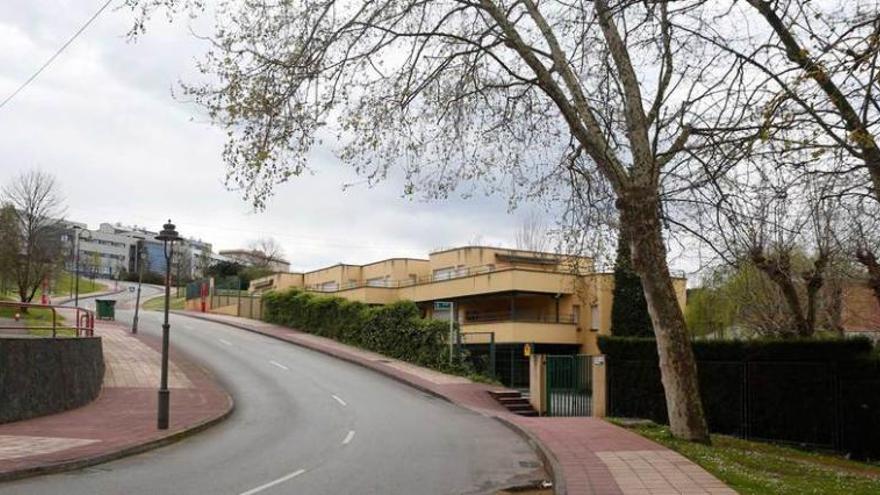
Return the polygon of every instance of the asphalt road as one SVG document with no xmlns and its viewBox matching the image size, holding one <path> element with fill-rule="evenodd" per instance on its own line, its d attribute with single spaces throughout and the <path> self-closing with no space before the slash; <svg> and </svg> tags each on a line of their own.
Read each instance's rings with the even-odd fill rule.
<svg viewBox="0 0 880 495">
<path fill-rule="evenodd" d="M 498 422 L 450 404 L 368 370 L 293 345 L 218 324 L 172 315 L 172 344 L 213 372 L 237 401 L 232 417 L 204 432 L 167 447 L 82 470 L 0 484 L 0 494 L 150 494 L 441 494 L 494 493 L 497 489 L 529 477 L 540 464 L 536 455 L 520 437 Z M 142 310 L 139 327 L 142 333 L 160 335 L 161 313 Z M 132 311 L 117 311 L 117 319 L 129 320 Z"/>
</svg>

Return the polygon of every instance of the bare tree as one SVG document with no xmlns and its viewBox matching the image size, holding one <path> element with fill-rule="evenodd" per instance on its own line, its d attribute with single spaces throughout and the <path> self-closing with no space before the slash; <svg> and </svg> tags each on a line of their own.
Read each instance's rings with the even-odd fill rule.
<svg viewBox="0 0 880 495">
<path fill-rule="evenodd" d="M 880 253 L 877 248 L 880 244 L 880 203 L 864 198 L 855 198 L 845 202 L 848 229 L 845 235 L 845 244 L 856 260 L 862 265 L 868 284 L 880 306 Z"/>
<path fill-rule="evenodd" d="M 283 262 L 285 254 L 282 246 L 272 237 L 264 237 L 250 242 L 249 247 L 253 256 L 253 265 L 258 268 L 269 268 L 274 262 Z"/>
<path fill-rule="evenodd" d="M 841 151 L 842 165 L 835 172 L 848 174 L 853 179 L 846 189 L 853 190 L 863 177 L 870 180 L 863 186 L 880 202 L 880 149 L 877 142 L 880 123 L 880 106 L 877 99 L 877 79 L 880 72 L 880 3 L 874 0 L 858 0 L 839 5 L 832 2 L 812 2 L 808 0 L 746 0 L 773 32 L 771 44 L 762 40 L 758 49 L 747 59 L 752 66 L 772 74 L 777 88 L 777 93 L 764 111 L 767 126 L 809 123 L 815 132 L 806 136 L 819 153 L 829 148 Z"/>
<path fill-rule="evenodd" d="M 752 266 L 774 283 L 787 308 L 792 327 L 789 331 L 779 326 L 778 334 L 809 337 L 815 334 L 826 278 L 843 256 L 840 238 L 842 212 L 838 204 L 835 182 L 801 175 L 787 167 L 768 167 L 763 164 L 746 162 L 738 166 L 736 178 L 715 182 L 714 199 L 708 199 L 708 192 L 703 192 L 704 207 L 700 213 L 702 220 L 694 230 L 700 231 L 706 244 L 711 247 L 724 262 L 740 271 Z"/>
<path fill-rule="evenodd" d="M 682 170 L 685 149 L 706 149 L 703 137 L 692 134 L 693 124 L 735 117 L 742 110 L 726 103 L 717 83 L 729 77 L 727 65 L 718 64 L 721 50 L 674 26 L 690 24 L 703 16 L 703 1 L 552 2 L 488 0 L 386 1 L 376 2 L 309 0 L 295 3 L 224 5 L 219 16 L 227 20 L 214 38 L 214 48 L 201 67 L 220 83 L 187 88 L 188 94 L 204 105 L 215 121 L 231 131 L 225 154 L 228 182 L 261 208 L 275 185 L 305 171 L 311 147 L 326 136 L 340 143 L 339 155 L 372 183 L 383 179 L 393 170 L 404 170 L 406 192 L 422 191 L 427 197 L 444 197 L 458 188 L 482 182 L 491 190 L 510 189 L 514 198 L 529 194 L 548 194 L 551 182 L 572 193 L 573 216 L 585 218 L 594 207 L 583 199 L 600 190 L 609 202 L 595 219 L 617 218 L 631 245 L 633 267 L 642 280 L 654 328 L 672 432 L 680 438 L 708 442 L 708 432 L 699 395 L 696 366 L 670 276 L 664 233 L 664 206 L 677 180 L 688 175 Z M 183 0 L 127 0 L 140 14 L 134 31 L 141 31 L 146 17 L 159 7 L 188 8 L 200 2 Z"/>
<path fill-rule="evenodd" d="M 15 268 L 15 276 L 20 302 L 30 302 L 43 281 L 57 268 L 63 256 L 63 247 L 61 242 L 62 228 L 60 222 L 64 212 L 62 201 L 54 176 L 38 171 L 29 171 L 20 174 L 9 184 L 2 189 L 2 201 L 13 208 L 20 237 L 20 249 L 18 262 Z"/>
<path fill-rule="evenodd" d="M 519 249 L 540 252 L 546 251 L 549 244 L 549 235 L 548 228 L 546 224 L 538 213 L 534 211 L 530 211 L 524 217 L 515 234 L 515 247 Z"/>
<path fill-rule="evenodd" d="M 6 204 L 0 207 L 0 295 L 5 295 L 8 286 L 8 282 L 16 279 L 18 266 L 21 250 L 21 234 L 15 209 L 12 205 Z"/>
</svg>

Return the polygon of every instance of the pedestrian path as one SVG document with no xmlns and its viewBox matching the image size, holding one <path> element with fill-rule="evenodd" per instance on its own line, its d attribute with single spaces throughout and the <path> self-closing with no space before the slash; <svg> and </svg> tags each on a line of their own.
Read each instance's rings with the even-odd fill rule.
<svg viewBox="0 0 880 495">
<path fill-rule="evenodd" d="M 168 430 L 158 430 L 156 426 L 157 392 L 159 382 L 160 340 L 149 336 L 130 334 L 127 328 L 114 322 L 96 321 L 95 336 L 101 336 L 106 368 L 103 388 L 98 399 L 83 407 L 56 414 L 0 425 L 0 480 L 20 478 L 28 475 L 80 467 L 110 460 L 166 443 L 224 418 L 232 410 L 233 400 L 208 372 L 171 350 L 169 368 L 169 385 L 172 389 L 171 422 Z"/>
<path fill-rule="evenodd" d="M 187 311 L 178 313 L 226 324 L 283 340 L 364 366 L 479 413 L 502 421 L 537 443 L 553 471 L 556 493 L 569 495 L 642 494 L 658 495 L 675 494 L 707 494 L 716 495 L 736 493 L 703 469 L 679 454 L 636 434 L 597 418 L 569 418 L 525 417 L 510 413 L 487 393 L 491 390 L 504 390 L 500 387 L 475 383 L 462 377 L 447 375 L 356 348 L 332 340 L 264 322 L 231 316 Z"/>
</svg>

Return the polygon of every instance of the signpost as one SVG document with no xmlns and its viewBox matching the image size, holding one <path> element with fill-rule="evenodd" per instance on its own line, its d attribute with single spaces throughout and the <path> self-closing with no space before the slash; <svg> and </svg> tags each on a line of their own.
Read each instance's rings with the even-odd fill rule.
<svg viewBox="0 0 880 495">
<path fill-rule="evenodd" d="M 434 312 L 438 311 L 449 310 L 449 361 L 452 365 L 453 359 L 455 335 L 454 324 L 455 320 L 454 315 L 454 303 L 446 301 L 434 301 Z"/>
</svg>

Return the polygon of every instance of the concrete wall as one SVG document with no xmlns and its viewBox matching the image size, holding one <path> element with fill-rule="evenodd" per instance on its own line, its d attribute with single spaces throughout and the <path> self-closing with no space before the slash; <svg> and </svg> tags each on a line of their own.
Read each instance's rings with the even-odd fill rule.
<svg viewBox="0 0 880 495">
<path fill-rule="evenodd" d="M 101 389 L 105 368 L 100 337 L 66 338 L 53 339 L 47 338 L 11 338 L 0 338 L 0 423 L 5 423 L 55 413 L 82 406 L 97 398 Z"/>
<path fill-rule="evenodd" d="M 276 273 L 274 274 L 252 280 L 250 284 L 250 292 L 255 292 L 260 293 L 275 290 L 279 291 L 291 288 L 302 288 L 304 285 L 304 275 L 301 273 Z"/>
</svg>

